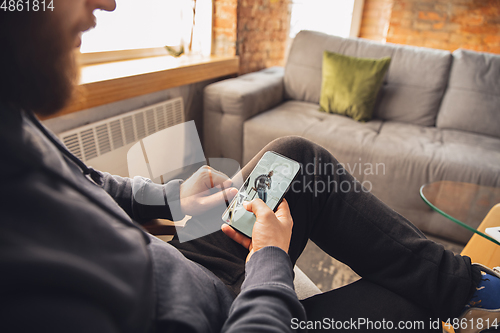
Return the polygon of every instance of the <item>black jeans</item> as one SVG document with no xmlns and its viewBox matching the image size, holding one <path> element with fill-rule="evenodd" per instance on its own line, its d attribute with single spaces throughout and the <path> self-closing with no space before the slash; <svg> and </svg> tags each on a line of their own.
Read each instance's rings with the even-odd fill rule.
<svg viewBox="0 0 500 333">
<path fill-rule="evenodd" d="M 289 204 L 294 223 L 289 255 L 294 264 L 310 239 L 331 256 L 351 267 L 362 279 L 347 286 L 303 300 L 309 320 L 324 320 L 347 321 L 369 319 L 373 325 L 360 327 L 375 330 L 382 320 L 391 321 L 396 329 L 401 321 L 424 321 L 425 329 L 429 329 L 429 320 L 456 318 L 475 290 L 480 277 L 479 270 L 473 269 L 469 258 L 455 255 L 438 244 L 428 239 L 411 223 L 364 189 L 325 149 L 301 137 L 286 137 L 271 142 L 242 169 L 244 180 L 266 151 L 274 151 L 302 163 L 302 168 L 293 185 L 285 197 Z M 209 268 L 237 294 L 244 277 L 244 265 L 247 251 L 220 232 L 186 243 L 173 242 L 185 255 Z M 350 327 L 362 331 L 359 326 Z"/>
</svg>

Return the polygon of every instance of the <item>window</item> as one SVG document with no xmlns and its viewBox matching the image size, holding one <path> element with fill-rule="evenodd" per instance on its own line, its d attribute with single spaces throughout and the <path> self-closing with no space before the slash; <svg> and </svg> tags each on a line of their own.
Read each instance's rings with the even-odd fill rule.
<svg viewBox="0 0 500 333">
<path fill-rule="evenodd" d="M 212 0 L 117 0 L 117 9 L 112 13 L 101 11 L 96 11 L 97 27 L 83 34 L 80 51 L 83 55 L 84 61 L 93 57 L 85 55 L 101 56 L 112 59 L 124 54 L 133 57 L 138 54 L 144 55 L 151 54 L 166 53 L 164 46 L 178 47 L 182 44 L 186 51 L 190 42 L 193 23 L 193 6 L 196 9 L 192 48 L 192 52 L 196 54 L 210 55 L 211 44 Z"/>
<path fill-rule="evenodd" d="M 362 14 L 363 0 L 293 0 L 292 6 L 291 17 L 290 38 L 294 38 L 297 33 L 302 30 L 311 30 L 318 31 L 333 35 L 344 37 L 357 37 Z"/>
</svg>

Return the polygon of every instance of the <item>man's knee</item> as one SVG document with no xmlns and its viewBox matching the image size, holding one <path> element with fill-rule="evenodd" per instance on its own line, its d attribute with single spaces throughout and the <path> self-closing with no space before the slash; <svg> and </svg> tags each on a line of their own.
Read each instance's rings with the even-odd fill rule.
<svg viewBox="0 0 500 333">
<path fill-rule="evenodd" d="M 269 151 L 274 151 L 283 155 L 291 158 L 296 157 L 300 155 L 304 152 L 309 152 L 313 151 L 313 147 L 318 146 L 310 141 L 302 137 L 298 136 L 286 136 L 274 140 L 267 145 L 264 149 Z"/>
</svg>

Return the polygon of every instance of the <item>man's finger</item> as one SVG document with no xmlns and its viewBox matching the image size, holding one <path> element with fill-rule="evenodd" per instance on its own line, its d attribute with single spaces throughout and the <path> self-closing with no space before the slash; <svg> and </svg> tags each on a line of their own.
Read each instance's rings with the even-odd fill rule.
<svg viewBox="0 0 500 333">
<path fill-rule="evenodd" d="M 279 216 L 284 216 L 288 217 L 291 216 L 291 215 L 288 203 L 287 203 L 286 199 L 283 198 L 282 202 L 281 202 L 276 211 L 276 215 Z"/>
<path fill-rule="evenodd" d="M 229 237 L 247 249 L 249 249 L 251 243 L 251 239 L 242 234 L 235 230 L 229 225 L 225 223 L 221 225 L 221 230 Z"/>
<path fill-rule="evenodd" d="M 257 216 L 258 216 L 265 213 L 272 212 L 272 210 L 268 207 L 266 203 L 265 203 L 260 199 L 255 199 L 250 202 L 244 202 L 244 207 L 248 210 L 246 211 L 252 212 Z"/>
<path fill-rule="evenodd" d="M 215 207 L 217 205 L 225 205 L 225 203 L 226 199 L 229 203 L 239 191 L 235 188 L 229 188 L 222 191 L 220 191 L 214 194 L 207 196 L 203 198 L 203 205 L 208 207 L 211 208 Z"/>
<path fill-rule="evenodd" d="M 232 179 L 228 179 L 222 183 L 222 186 L 225 188 L 227 188 L 233 185 L 233 183 Z"/>
<path fill-rule="evenodd" d="M 219 186 L 222 184 L 227 186 L 225 187 L 229 186 L 232 182 L 226 174 L 223 173 L 214 169 L 210 168 L 211 178 L 212 181 L 214 186 Z M 225 185 L 229 183 L 227 183 L 228 179 L 230 181 L 229 185 Z"/>
<path fill-rule="evenodd" d="M 223 184 L 215 185 L 214 188 L 221 189 L 226 189 L 232 186 L 233 186 L 233 181 L 230 179 L 229 179 L 225 180 L 225 181 L 221 183 Z"/>
<path fill-rule="evenodd" d="M 233 199 L 238 193 L 238 189 L 237 189 L 233 187 L 232 188 L 228 188 L 224 190 L 226 192 L 226 196 L 228 201 L 231 202 Z"/>
</svg>

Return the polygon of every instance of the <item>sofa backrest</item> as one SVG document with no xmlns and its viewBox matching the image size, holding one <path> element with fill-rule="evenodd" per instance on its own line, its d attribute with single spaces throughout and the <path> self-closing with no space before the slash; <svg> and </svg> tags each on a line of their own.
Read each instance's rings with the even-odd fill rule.
<svg viewBox="0 0 500 333">
<path fill-rule="evenodd" d="M 374 118 L 411 123 L 426 126 L 434 126 L 437 115 L 448 80 L 452 59 L 451 53 L 446 51 L 391 44 L 385 44 L 359 39 L 348 39 L 310 31 L 301 31 L 296 37 L 291 47 L 285 69 L 284 85 L 287 98 L 315 103 L 319 103 L 322 78 L 322 64 L 323 54 L 325 50 L 350 56 L 368 58 L 380 58 L 388 56 L 392 59 L 389 69 L 378 97 L 374 112 Z"/>
<path fill-rule="evenodd" d="M 459 49 L 453 52 L 453 61 L 448 88 L 443 99 L 442 105 L 438 115 L 436 126 L 442 128 L 455 129 L 493 136 L 500 138 L 500 55 L 463 50 Z"/>
</svg>

